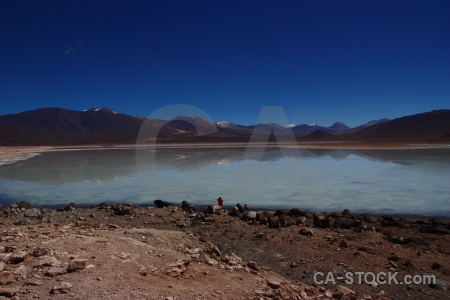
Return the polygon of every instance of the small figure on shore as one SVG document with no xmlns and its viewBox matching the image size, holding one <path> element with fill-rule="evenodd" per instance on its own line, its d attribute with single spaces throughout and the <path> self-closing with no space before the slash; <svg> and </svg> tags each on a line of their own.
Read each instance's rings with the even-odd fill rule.
<svg viewBox="0 0 450 300">
<path fill-rule="evenodd" d="M 247 204 L 244 204 L 244 210 L 247 211 L 249 210 L 249 208 Z"/>
<path fill-rule="evenodd" d="M 244 212 L 244 210 L 240 204 L 241 203 L 237 203 L 236 206 L 237 210 L 242 213 Z"/>
<path fill-rule="evenodd" d="M 223 207 L 223 202 L 225 201 L 221 198 L 223 197 L 220 197 L 217 199 L 218 205 Z"/>
</svg>

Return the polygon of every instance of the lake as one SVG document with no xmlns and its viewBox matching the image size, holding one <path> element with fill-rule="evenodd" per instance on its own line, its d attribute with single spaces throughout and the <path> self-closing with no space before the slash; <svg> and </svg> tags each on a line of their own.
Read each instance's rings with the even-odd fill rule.
<svg viewBox="0 0 450 300">
<path fill-rule="evenodd" d="M 178 204 L 185 200 L 197 205 L 215 204 L 218 197 L 224 198 L 226 207 L 245 202 L 252 208 L 274 208 L 288 209 L 296 207 L 306 210 L 331 211 L 341 211 L 346 208 L 353 212 L 450 216 L 450 149 L 370 149 L 358 150 L 336 149 L 307 149 L 270 147 L 262 148 L 225 147 L 206 149 L 195 148 L 121 149 L 62 151 L 46 152 L 28 159 L 0 166 L 0 203 L 5 206 L 18 201 L 32 201 L 35 206 L 48 207 L 62 206 L 72 201 L 81 206 L 89 206 L 103 202 L 114 203 L 126 201 L 142 205 L 152 204 L 156 198 Z"/>
</svg>

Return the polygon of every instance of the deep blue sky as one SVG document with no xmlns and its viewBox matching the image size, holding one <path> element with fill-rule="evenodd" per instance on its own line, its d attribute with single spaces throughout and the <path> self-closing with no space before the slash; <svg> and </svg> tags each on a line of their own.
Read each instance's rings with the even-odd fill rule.
<svg viewBox="0 0 450 300">
<path fill-rule="evenodd" d="M 279 105 L 284 107 L 290 123 L 316 123 L 329 126 L 335 121 L 342 121 L 352 127 L 373 119 L 397 117 L 442 108 L 450 108 L 450 1 L 384 1 L 380 0 L 368 1 L 185 1 L 38 1 L 0 0 L 0 115 L 43 107 L 60 107 L 79 110 L 95 106 L 105 106 L 131 115 L 148 115 L 162 106 L 179 103 L 199 106 L 216 121 L 226 120 L 241 124 L 254 124 L 263 105 Z"/>
</svg>

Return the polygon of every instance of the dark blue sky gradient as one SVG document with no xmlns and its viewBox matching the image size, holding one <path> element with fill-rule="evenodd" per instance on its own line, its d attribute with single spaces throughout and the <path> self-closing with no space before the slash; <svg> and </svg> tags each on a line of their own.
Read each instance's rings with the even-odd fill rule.
<svg viewBox="0 0 450 300">
<path fill-rule="evenodd" d="M 216 121 L 226 120 L 241 124 L 254 124 L 263 105 L 282 105 L 290 123 L 316 123 L 328 126 L 337 120 L 355 126 L 373 119 L 392 118 L 442 108 L 450 108 L 450 1 L 444 1 L 225 1 L 36 1 L 0 0 L 0 115 L 43 107 L 59 107 L 80 110 L 95 106 L 106 106 L 121 112 L 134 115 L 148 115 L 162 106 L 181 103 L 197 106 L 205 111 Z"/>
</svg>

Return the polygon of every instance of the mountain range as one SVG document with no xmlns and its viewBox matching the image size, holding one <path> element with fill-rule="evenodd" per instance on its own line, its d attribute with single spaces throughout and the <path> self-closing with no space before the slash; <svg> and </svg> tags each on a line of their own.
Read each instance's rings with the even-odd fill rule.
<svg viewBox="0 0 450 300">
<path fill-rule="evenodd" d="M 271 134 L 270 140 L 293 133 L 298 142 L 333 141 L 382 142 L 445 142 L 450 141 L 450 110 L 436 110 L 398 118 L 391 120 L 386 119 L 376 120 L 351 128 L 341 122 L 337 122 L 328 127 L 312 124 L 282 126 L 278 124 L 258 124 L 250 126 L 239 125 L 228 122 L 210 122 L 197 117 L 179 116 L 169 121 L 126 115 L 107 108 L 93 108 L 82 111 L 76 111 L 59 108 L 43 108 L 34 110 L 0 116 L 0 145 L 76 145 L 109 144 L 135 144 L 139 131 L 144 123 L 152 128 L 163 128 L 159 131 L 157 143 L 186 142 L 248 142 L 251 136 L 267 139 L 267 135 Z M 197 130 L 209 134 L 199 135 Z"/>
</svg>

